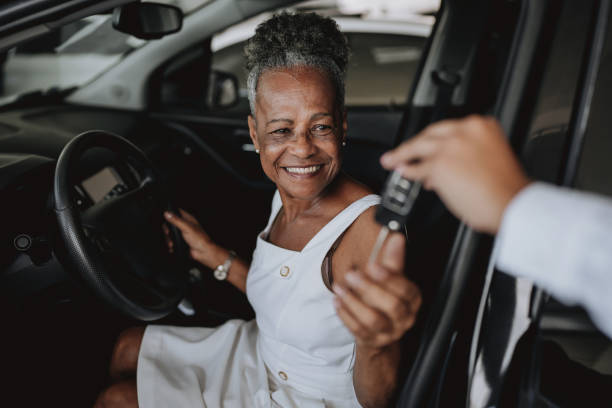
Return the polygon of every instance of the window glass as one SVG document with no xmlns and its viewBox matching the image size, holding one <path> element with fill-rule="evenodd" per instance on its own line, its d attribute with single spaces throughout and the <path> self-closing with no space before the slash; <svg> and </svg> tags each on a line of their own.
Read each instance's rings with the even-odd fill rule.
<svg viewBox="0 0 612 408">
<path fill-rule="evenodd" d="M 0 54 L 0 100 L 7 102 L 20 95 L 32 92 L 46 92 L 52 90 L 59 90 L 84 85 L 120 61 L 131 51 L 144 45 L 148 42 L 120 32 L 112 28 L 112 15 L 109 13 L 89 16 L 63 26 L 46 34 L 42 35 Z M 186 16 L 211 2 L 211 0 L 156 0 L 154 1 L 179 6 Z"/>
<path fill-rule="evenodd" d="M 350 107 L 355 106 L 378 106 L 403 105 L 406 101 L 410 86 L 418 65 L 425 38 L 392 34 L 366 33 L 346 33 L 351 47 L 351 57 L 347 71 L 346 86 L 346 105 Z M 232 110 L 247 114 L 249 107 L 247 97 L 245 63 L 243 52 L 245 41 L 227 47 L 218 51 L 213 54 L 213 69 L 231 73 L 237 77 L 240 87 L 241 102 Z"/>
<path fill-rule="evenodd" d="M 347 71 L 346 86 L 346 106 L 366 106 L 399 105 L 404 104 L 417 67 L 426 38 L 422 37 L 379 33 L 346 33 L 351 49 L 351 57 Z M 238 77 L 241 98 L 247 98 L 245 63 L 243 52 L 245 41 L 227 47 L 218 51 L 213 54 L 213 69 L 231 73 Z M 248 104 L 241 104 L 241 109 L 248 108 Z"/>
<path fill-rule="evenodd" d="M 423 1 L 420 10 L 414 6 L 387 10 L 384 1 L 374 1 L 367 4 L 345 1 L 338 1 L 335 7 L 325 8 L 312 2 L 298 4 L 291 10 L 314 11 L 333 17 L 347 37 L 351 50 L 351 55 L 347 71 L 346 86 L 346 103 L 348 107 L 374 106 L 392 106 L 405 104 L 411 83 L 417 68 L 426 39 L 429 35 L 434 21 L 433 17 L 417 13 L 424 11 L 435 11 L 438 7 L 438 1 Z M 236 106 L 225 113 L 248 114 L 249 108 L 247 97 L 245 63 L 243 49 L 247 39 L 252 36 L 258 24 L 270 17 L 272 13 L 265 13 L 230 28 L 216 35 L 212 40 L 213 60 L 212 65 L 213 70 L 229 72 L 238 78 L 241 102 Z"/>
<path fill-rule="evenodd" d="M 421 56 L 421 52 L 426 38 L 402 35 L 378 33 L 347 33 L 352 52 L 346 79 L 346 105 L 351 106 L 365 106 L 398 105 L 405 104 L 409 90 Z"/>
</svg>

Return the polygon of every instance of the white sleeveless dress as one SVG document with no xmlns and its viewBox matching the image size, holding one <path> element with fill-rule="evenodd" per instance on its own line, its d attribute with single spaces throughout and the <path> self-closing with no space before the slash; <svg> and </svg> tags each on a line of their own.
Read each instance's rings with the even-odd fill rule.
<svg viewBox="0 0 612 408">
<path fill-rule="evenodd" d="M 268 224 L 258 237 L 247 279 L 247 296 L 256 313 L 256 319 L 251 321 L 231 320 L 216 328 L 193 328 L 151 325 L 146 328 L 138 360 L 137 375 L 138 402 L 141 408 L 164 407 L 182 407 L 315 408 L 339 408 L 360 407 L 353 388 L 352 373 L 355 355 L 354 338 L 337 315 L 332 302 L 333 295 L 322 281 L 321 264 L 329 249 L 340 235 L 367 209 L 379 203 L 380 199 L 377 195 L 369 195 L 354 202 L 342 211 L 319 231 L 300 252 L 275 246 L 264 239 L 282 204 L 276 191 Z"/>
</svg>

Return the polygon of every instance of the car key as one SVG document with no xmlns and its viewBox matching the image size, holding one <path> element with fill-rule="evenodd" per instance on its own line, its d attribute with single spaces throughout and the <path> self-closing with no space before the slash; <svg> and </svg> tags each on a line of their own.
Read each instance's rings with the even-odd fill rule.
<svg viewBox="0 0 612 408">
<path fill-rule="evenodd" d="M 393 171 L 389 177 L 384 189 L 381 204 L 378 208 L 375 215 L 375 220 L 382 226 L 369 258 L 370 262 L 374 262 L 377 258 L 380 251 L 390 231 L 399 231 L 405 223 L 407 217 L 414 205 L 422 186 L 421 182 L 409 180 L 401 176 L 399 172 Z"/>
</svg>

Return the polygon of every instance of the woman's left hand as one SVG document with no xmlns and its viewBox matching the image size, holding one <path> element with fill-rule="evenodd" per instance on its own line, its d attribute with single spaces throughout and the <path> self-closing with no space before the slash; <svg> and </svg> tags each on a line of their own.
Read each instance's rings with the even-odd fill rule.
<svg viewBox="0 0 612 408">
<path fill-rule="evenodd" d="M 355 270 L 349 271 L 345 276 L 346 285 L 333 284 L 333 289 L 337 296 L 334 301 L 339 316 L 355 337 L 358 346 L 379 349 L 386 347 L 397 341 L 414 325 L 422 300 L 419 288 L 403 275 L 405 239 L 401 234 L 394 234 L 387 239 L 378 263 L 368 263 L 365 269 L 365 273 Z"/>
</svg>

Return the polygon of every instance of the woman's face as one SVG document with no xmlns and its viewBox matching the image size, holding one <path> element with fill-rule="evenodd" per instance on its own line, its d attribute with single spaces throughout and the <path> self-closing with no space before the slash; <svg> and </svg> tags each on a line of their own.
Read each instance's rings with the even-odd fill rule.
<svg viewBox="0 0 612 408">
<path fill-rule="evenodd" d="M 277 186 L 279 190 L 293 198 L 309 200 L 318 197 L 338 173 L 341 163 L 340 147 L 346 133 L 346 118 L 336 105 L 336 97 L 333 84 L 326 74 L 314 68 L 298 67 L 282 70 L 266 71 L 260 76 L 257 88 L 255 106 L 255 118 L 249 116 L 249 125 L 250 135 L 256 148 L 260 150 L 260 159 L 264 172 Z"/>
</svg>

